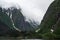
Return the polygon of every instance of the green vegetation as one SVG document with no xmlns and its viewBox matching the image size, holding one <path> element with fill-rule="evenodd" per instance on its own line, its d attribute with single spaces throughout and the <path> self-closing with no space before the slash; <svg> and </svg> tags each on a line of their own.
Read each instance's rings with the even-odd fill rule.
<svg viewBox="0 0 60 40">
<path fill-rule="evenodd" d="M 7 25 L 10 29 L 13 29 L 13 25 L 11 21 L 10 17 L 8 17 L 8 15 L 4 12 L 1 11 L 3 9 L 1 8 L 0 7 L 0 21 Z"/>
<path fill-rule="evenodd" d="M 42 38 L 47 40 L 55 40 L 55 39 L 59 39 L 60 38 L 60 0 L 56 0 L 54 2 L 51 3 L 51 5 L 49 7 L 40 25 L 39 25 L 40 28 L 39 28 L 40 30 L 38 32 L 35 32 L 36 30 L 32 32 L 30 31 L 30 32 L 24 32 L 22 31 L 22 32 L 20 32 L 14 29 L 12 21 L 13 20 L 14 24 L 16 27 L 20 27 L 21 26 L 20 24 L 21 24 L 20 21 L 22 21 L 23 20 L 24 23 L 24 18 L 22 14 L 20 14 L 21 13 L 20 10 L 16 10 L 15 8 L 12 15 L 12 20 L 11 19 L 5 12 L 2 12 L 2 10 L 0 10 L 0 21 L 2 22 L 5 24 L 10 28 L 11 32 L 10 35 L 14 36 L 14 37 L 17 37 L 17 38 L 20 37 L 20 38 L 34 38 L 35 39 L 35 38 L 39 38 L 39 39 Z M 27 28 L 28 26 L 30 27 L 29 25 L 31 25 L 25 22 L 25 24 L 27 24 Z M 51 31 L 51 28 L 53 31 Z M 19 19 L 22 19 L 22 20 Z M 17 11 L 19 11 L 17 12 Z M 17 37 L 17 36 L 19 36 Z M 1 9 L 1 8 L 0 8 Z M 23 18 L 22 18 L 23 17 Z M 22 23 L 23 24 L 23 23 Z M 11 29 L 12 29 L 12 30 Z M 24 29 L 25 30 L 25 29 Z M 27 29 L 26 29 L 27 30 Z"/>
<path fill-rule="evenodd" d="M 38 26 L 40 26 L 40 30 L 39 33 L 42 34 L 42 37 L 48 40 L 52 39 L 50 40 L 52 40 L 60 38 L 60 0 L 56 0 L 52 3 L 51 4 L 48 9 L 40 25 Z M 54 32 L 51 32 L 51 28 L 53 31 Z"/>
</svg>

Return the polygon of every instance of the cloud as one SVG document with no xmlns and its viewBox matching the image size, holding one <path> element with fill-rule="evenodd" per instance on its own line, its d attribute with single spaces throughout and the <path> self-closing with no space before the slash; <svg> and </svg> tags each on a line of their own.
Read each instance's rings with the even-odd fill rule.
<svg viewBox="0 0 60 40">
<path fill-rule="evenodd" d="M 21 8 L 22 11 L 21 11 L 24 16 L 26 17 L 26 21 L 28 21 L 30 20 L 28 19 L 33 20 L 36 22 L 40 23 L 43 18 L 44 15 L 48 7 L 51 3 L 53 0 L 0 0 L 0 6 L 4 8 L 8 8 L 14 6 L 18 8 Z"/>
</svg>

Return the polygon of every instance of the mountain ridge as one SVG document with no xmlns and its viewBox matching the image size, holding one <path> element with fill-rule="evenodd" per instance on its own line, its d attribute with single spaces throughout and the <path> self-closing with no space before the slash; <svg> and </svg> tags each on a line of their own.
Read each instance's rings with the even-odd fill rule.
<svg viewBox="0 0 60 40">
<path fill-rule="evenodd" d="M 14 7 L 10 7 L 12 8 L 4 9 L 3 7 L 2 11 L 8 15 L 16 28 L 16 30 L 20 29 L 19 30 L 28 32 L 31 31 L 35 31 L 37 29 L 35 28 L 39 28 L 35 25 L 37 25 L 35 22 L 30 20 L 30 22 L 26 21 L 25 22 L 25 18 L 21 12 L 21 9 L 18 9 Z"/>
</svg>

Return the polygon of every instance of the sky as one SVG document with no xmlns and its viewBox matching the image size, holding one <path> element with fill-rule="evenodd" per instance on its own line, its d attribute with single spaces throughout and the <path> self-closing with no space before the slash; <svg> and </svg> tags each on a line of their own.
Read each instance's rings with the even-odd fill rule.
<svg viewBox="0 0 60 40">
<path fill-rule="evenodd" d="M 0 6 L 7 9 L 7 8 L 14 7 L 12 6 L 19 8 L 17 9 L 21 8 L 21 10 L 22 14 L 26 17 L 25 21 L 29 21 L 29 19 L 38 23 L 39 24 L 40 24 L 42 19 L 43 19 L 43 17 L 47 10 L 49 6 L 54 0 L 0 0 Z"/>
</svg>

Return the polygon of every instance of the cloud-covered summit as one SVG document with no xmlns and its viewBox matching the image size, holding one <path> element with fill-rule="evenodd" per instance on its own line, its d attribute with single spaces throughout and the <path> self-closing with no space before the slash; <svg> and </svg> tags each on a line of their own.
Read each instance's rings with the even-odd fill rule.
<svg viewBox="0 0 60 40">
<path fill-rule="evenodd" d="M 1 7 L 6 9 L 14 6 L 14 7 L 18 8 L 22 8 L 21 9 L 22 14 L 26 17 L 26 21 L 29 21 L 29 19 L 34 21 L 40 23 L 48 7 L 51 3 L 53 0 L 45 0 L 47 1 L 41 0 L 0 0 L 0 5 Z"/>
</svg>

